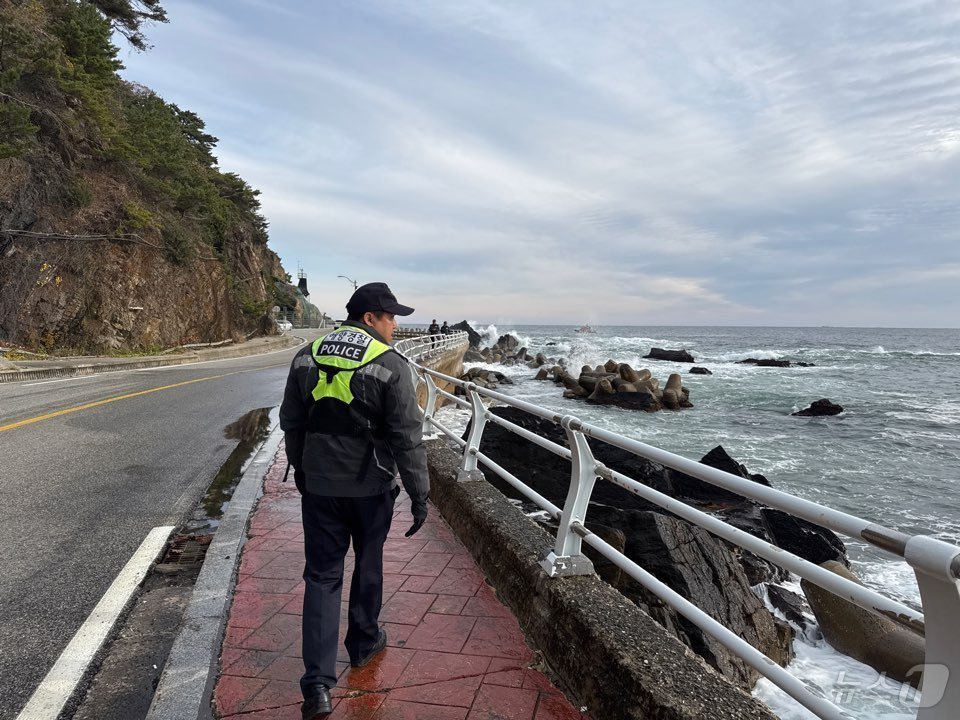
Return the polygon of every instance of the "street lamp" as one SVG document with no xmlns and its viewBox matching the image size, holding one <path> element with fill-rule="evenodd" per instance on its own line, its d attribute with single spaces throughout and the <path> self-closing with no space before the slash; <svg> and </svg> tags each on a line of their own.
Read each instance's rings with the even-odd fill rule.
<svg viewBox="0 0 960 720">
<path fill-rule="evenodd" d="M 343 278 L 347 280 L 352 284 L 355 291 L 356 291 L 358 286 L 357 282 L 344 275 L 338 275 L 338 277 Z"/>
</svg>

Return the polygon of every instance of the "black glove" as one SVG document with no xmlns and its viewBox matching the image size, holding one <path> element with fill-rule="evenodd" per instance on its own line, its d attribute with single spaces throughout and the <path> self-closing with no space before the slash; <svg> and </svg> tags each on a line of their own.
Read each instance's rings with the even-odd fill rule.
<svg viewBox="0 0 960 720">
<path fill-rule="evenodd" d="M 301 469 L 299 467 L 295 467 L 294 472 L 294 479 L 296 487 L 300 494 L 303 495 L 305 491 L 305 483 L 306 479 L 305 472 Z"/>
<path fill-rule="evenodd" d="M 427 508 L 426 499 L 421 500 L 413 500 L 411 510 L 414 521 L 410 529 L 405 533 L 405 537 L 410 537 L 420 530 L 426 520 L 428 512 Z"/>
</svg>

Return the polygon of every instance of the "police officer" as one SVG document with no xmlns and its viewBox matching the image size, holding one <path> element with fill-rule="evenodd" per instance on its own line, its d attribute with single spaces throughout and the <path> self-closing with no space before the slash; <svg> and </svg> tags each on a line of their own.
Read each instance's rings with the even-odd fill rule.
<svg viewBox="0 0 960 720">
<path fill-rule="evenodd" d="M 358 288 L 347 303 L 348 318 L 340 328 L 299 351 L 291 364 L 279 418 L 285 434 L 286 452 L 302 502 L 305 554 L 302 652 L 305 671 L 300 681 L 304 701 L 301 709 L 303 720 L 311 720 L 331 712 L 330 689 L 337 683 L 336 663 L 344 558 L 352 539 L 356 561 L 350 587 L 348 628 L 344 643 L 353 667 L 362 667 L 386 647 L 386 632 L 377 622 L 382 604 L 383 550 L 399 489 L 395 480 L 397 472 L 412 501 L 413 524 L 405 536 L 412 536 L 426 522 L 429 482 L 421 430 L 422 419 L 407 361 L 390 347 L 398 316 L 412 315 L 413 308 L 400 304 L 385 283 L 369 283 Z"/>
</svg>

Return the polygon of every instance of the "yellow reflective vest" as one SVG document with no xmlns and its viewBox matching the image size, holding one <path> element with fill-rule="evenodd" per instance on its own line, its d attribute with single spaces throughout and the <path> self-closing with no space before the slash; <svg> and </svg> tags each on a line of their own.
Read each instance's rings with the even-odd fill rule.
<svg viewBox="0 0 960 720">
<path fill-rule="evenodd" d="M 351 389 L 351 381 L 356 371 L 393 349 L 359 328 L 347 326 L 316 340 L 311 347 L 313 359 L 318 369 L 318 381 L 311 393 L 314 403 L 310 411 L 311 418 L 310 429 L 314 431 L 329 434 L 357 435 L 364 432 L 349 409 L 355 398 Z"/>
</svg>

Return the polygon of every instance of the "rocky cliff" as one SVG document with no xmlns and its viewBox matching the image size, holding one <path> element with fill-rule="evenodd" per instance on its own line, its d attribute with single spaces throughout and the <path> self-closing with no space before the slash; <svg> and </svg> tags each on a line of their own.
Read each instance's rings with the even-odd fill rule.
<svg viewBox="0 0 960 720">
<path fill-rule="evenodd" d="M 112 45 L 111 12 L 124 2 L 87 2 L 83 0 L 36 0 L 29 2 L 0 1 L 0 344 L 45 351 L 145 350 L 196 342 L 212 342 L 275 330 L 267 314 L 289 280 L 277 255 L 267 247 L 267 232 L 255 191 L 236 175 L 220 169 L 213 152 L 217 139 L 206 133 L 201 118 L 162 99 L 148 89 L 125 82 L 118 75 L 117 48 Z"/>
<path fill-rule="evenodd" d="M 0 261 L 0 343 L 24 346 L 31 350 L 103 352 L 120 349 L 141 350 L 228 339 L 238 340 L 253 332 L 273 332 L 272 323 L 264 320 L 263 313 L 271 304 L 271 278 L 285 276 L 278 257 L 268 249 L 242 242 L 235 243 L 235 256 L 227 265 L 218 258 L 198 258 L 182 266 L 169 262 L 155 248 L 103 239 L 86 240 L 45 238 L 21 240 L 14 236 Z M 238 291 L 232 273 L 242 276 L 243 287 Z M 43 233 L 49 222 L 31 223 Z"/>
</svg>

